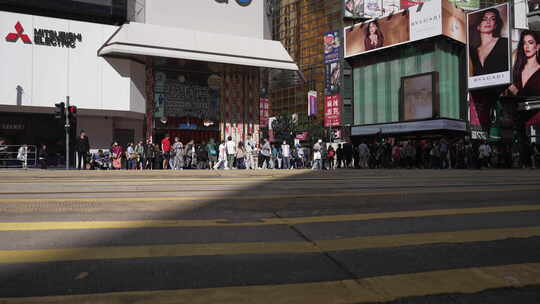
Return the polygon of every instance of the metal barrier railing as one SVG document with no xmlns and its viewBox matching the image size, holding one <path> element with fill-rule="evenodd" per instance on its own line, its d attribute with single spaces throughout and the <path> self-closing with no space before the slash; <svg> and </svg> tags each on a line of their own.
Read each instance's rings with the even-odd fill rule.
<svg viewBox="0 0 540 304">
<path fill-rule="evenodd" d="M 38 155 L 37 146 L 33 145 L 0 145 L 0 168 L 21 168 L 25 169 L 38 167 Z"/>
</svg>

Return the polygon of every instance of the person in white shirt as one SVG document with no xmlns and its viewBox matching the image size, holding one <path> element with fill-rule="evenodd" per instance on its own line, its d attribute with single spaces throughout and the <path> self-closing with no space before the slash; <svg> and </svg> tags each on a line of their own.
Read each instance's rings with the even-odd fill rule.
<svg viewBox="0 0 540 304">
<path fill-rule="evenodd" d="M 321 170 L 322 168 L 322 160 L 321 149 L 322 149 L 321 145 L 323 144 L 321 139 L 319 139 L 317 143 L 314 144 L 313 149 L 313 162 L 312 169 L 314 170 L 316 169 Z"/>
<path fill-rule="evenodd" d="M 290 160 L 291 152 L 290 147 L 286 141 L 284 140 L 282 145 L 281 147 L 282 161 L 283 165 L 282 168 L 285 169 L 289 169 L 290 167 Z"/>
<path fill-rule="evenodd" d="M 365 142 L 363 142 L 358 146 L 358 150 L 360 161 L 360 165 L 359 163 L 360 168 L 368 168 L 368 163 L 370 152 L 369 148 Z"/>
<path fill-rule="evenodd" d="M 227 168 L 232 169 L 233 169 L 233 166 L 236 154 L 236 145 L 231 136 L 228 136 L 226 144 L 227 160 Z"/>
<path fill-rule="evenodd" d="M 252 135 L 250 134 L 249 133 L 247 139 L 245 143 L 246 157 L 245 156 L 246 162 L 246 169 L 256 169 L 257 166 L 254 160 L 254 150 L 256 149 L 255 144 L 252 139 Z"/>
<path fill-rule="evenodd" d="M 228 169 L 227 164 L 227 154 L 225 142 L 222 141 L 219 146 L 218 150 L 219 150 L 218 160 L 214 166 L 213 169 L 216 170 L 220 168 L 222 166 L 226 169 Z"/>
</svg>

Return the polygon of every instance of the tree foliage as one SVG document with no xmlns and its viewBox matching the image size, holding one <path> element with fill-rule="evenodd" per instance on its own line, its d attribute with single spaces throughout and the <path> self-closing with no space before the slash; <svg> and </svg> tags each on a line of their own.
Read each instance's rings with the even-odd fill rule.
<svg viewBox="0 0 540 304">
<path fill-rule="evenodd" d="M 273 121 L 272 125 L 275 141 L 280 142 L 286 141 L 292 143 L 297 132 L 299 131 L 298 124 L 294 122 L 291 115 L 280 115 Z"/>
</svg>

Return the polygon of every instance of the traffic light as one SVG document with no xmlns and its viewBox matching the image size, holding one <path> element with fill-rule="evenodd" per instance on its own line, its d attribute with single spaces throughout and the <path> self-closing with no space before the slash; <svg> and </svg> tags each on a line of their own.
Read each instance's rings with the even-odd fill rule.
<svg viewBox="0 0 540 304">
<path fill-rule="evenodd" d="M 74 123 L 76 121 L 77 107 L 75 106 L 69 106 L 68 109 L 68 117 L 70 124 Z"/>
<path fill-rule="evenodd" d="M 56 119 L 65 120 L 65 104 L 64 102 L 60 102 L 55 104 L 55 117 Z"/>
</svg>

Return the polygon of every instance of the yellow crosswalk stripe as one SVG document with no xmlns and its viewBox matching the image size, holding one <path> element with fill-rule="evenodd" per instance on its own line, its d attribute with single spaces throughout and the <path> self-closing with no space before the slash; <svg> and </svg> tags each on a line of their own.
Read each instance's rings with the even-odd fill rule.
<svg viewBox="0 0 540 304">
<path fill-rule="evenodd" d="M 259 220 L 236 222 L 225 219 L 191 220 L 143 220 L 121 221 L 56 221 L 34 222 L 0 222 L 0 231 L 23 231 L 46 230 L 65 230 L 88 229 L 129 229 L 152 228 L 191 227 L 229 227 L 248 226 L 291 225 L 331 222 L 354 221 L 361 221 L 381 219 L 410 218 L 436 216 L 465 215 L 493 213 L 540 211 L 540 205 L 515 205 L 511 206 L 502 206 L 454 209 L 440 209 L 408 211 L 352 214 L 307 217 L 279 218 L 264 218 Z"/>
<path fill-rule="evenodd" d="M 540 284 L 540 263 L 526 263 L 497 266 L 466 268 L 418 273 L 390 275 L 354 280 L 333 281 L 309 283 L 266 285 L 192 289 L 155 291 L 137 291 L 80 295 L 25 298 L 8 298 L 0 299 L 0 304 L 21 304 L 106 303 L 111 304 L 134 303 L 188 303 L 192 304 L 223 303 L 246 304 L 259 303 L 263 304 L 300 303 L 326 304 L 331 303 L 354 303 L 385 302 L 407 297 L 422 296 L 436 294 L 459 293 L 474 293 L 489 289 L 512 287 L 521 287 Z"/>
<path fill-rule="evenodd" d="M 392 191 L 379 191 L 375 192 L 365 191 L 357 191 L 330 193 L 306 193 L 288 194 L 258 195 L 240 196 L 236 195 L 227 197 L 222 193 L 211 196 L 192 196 L 156 197 L 103 197 L 85 198 L 75 197 L 71 198 L 67 197 L 49 198 L 6 198 L 0 199 L 0 203 L 57 203 L 61 202 L 72 203 L 82 203 L 86 202 L 90 203 L 103 202 L 111 203 L 118 202 L 127 202 L 131 203 L 150 202 L 177 201 L 177 202 L 188 201 L 215 201 L 230 200 L 241 201 L 291 199 L 316 198 L 364 197 L 377 196 L 413 195 L 430 194 L 455 193 L 483 193 L 487 192 L 491 193 L 502 192 L 525 191 L 540 190 L 540 186 L 515 186 L 511 187 L 483 188 L 476 188 L 466 189 L 460 188 L 438 189 L 420 189 Z"/>
<path fill-rule="evenodd" d="M 191 256 L 233 255 L 246 254 L 294 254 L 350 250 L 356 250 L 374 248 L 390 248 L 441 243 L 461 243 L 485 241 L 492 241 L 510 238 L 524 238 L 536 236 L 540 236 L 540 226 L 533 227 L 473 230 L 444 232 L 359 237 L 317 241 L 313 244 L 306 242 L 255 242 L 233 243 L 183 244 L 140 246 L 129 246 L 78 248 L 45 249 L 27 250 L 0 250 L 0 264 L 23 263 L 88 260 L 147 258 Z"/>
</svg>

